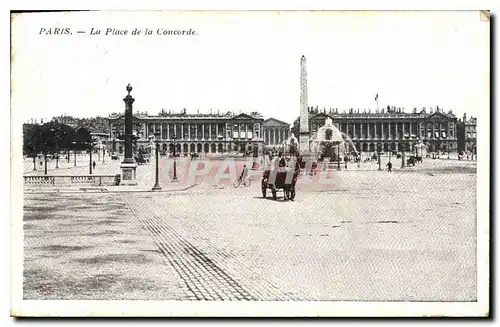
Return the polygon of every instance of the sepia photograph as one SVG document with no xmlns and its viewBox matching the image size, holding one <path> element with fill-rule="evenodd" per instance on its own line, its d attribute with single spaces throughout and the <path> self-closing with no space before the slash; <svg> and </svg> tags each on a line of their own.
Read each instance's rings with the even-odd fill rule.
<svg viewBox="0 0 500 327">
<path fill-rule="evenodd" d="M 489 316 L 489 277 L 490 48 L 490 11 L 470 11 L 97 11 L 11 12 L 11 284 L 13 316 L 351 316 Z"/>
</svg>

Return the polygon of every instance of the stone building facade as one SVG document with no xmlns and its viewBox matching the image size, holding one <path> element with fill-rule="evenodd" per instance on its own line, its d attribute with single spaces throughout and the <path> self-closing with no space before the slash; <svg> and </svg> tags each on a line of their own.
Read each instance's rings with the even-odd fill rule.
<svg viewBox="0 0 500 327">
<path fill-rule="evenodd" d="M 284 141 L 288 140 L 291 134 L 290 129 L 290 124 L 287 123 L 274 118 L 268 118 L 263 122 L 264 130 L 263 128 L 264 136 L 264 147 L 268 149 L 272 149 L 282 145 Z"/>
<path fill-rule="evenodd" d="M 248 114 L 234 114 L 230 112 L 223 114 L 218 113 L 202 114 L 189 114 L 185 109 L 180 112 L 167 112 L 163 110 L 158 115 L 152 116 L 145 113 L 135 112 L 133 132 L 137 138 L 134 148 L 142 147 L 147 148 L 157 136 L 160 144 L 160 152 L 173 152 L 176 143 L 176 153 L 220 153 L 234 152 L 247 154 L 262 151 L 264 140 L 263 117 L 255 112 Z M 119 137 L 124 133 L 124 115 L 111 114 L 109 118 L 109 136 L 113 152 L 121 152 L 123 148 Z"/>
<path fill-rule="evenodd" d="M 474 117 L 467 118 L 467 114 L 464 114 L 463 119 L 459 120 L 458 125 L 458 150 L 468 152 L 476 154 L 476 146 L 477 142 L 476 137 L 476 129 L 477 119 Z"/>
<path fill-rule="evenodd" d="M 349 137 L 358 151 L 367 152 L 375 152 L 380 143 L 382 151 L 413 151 L 415 143 L 421 142 L 425 144 L 428 152 L 457 151 L 457 118 L 451 111 L 447 112 L 439 108 L 432 108 L 419 110 L 415 109 L 410 113 L 405 112 L 403 108 L 389 107 L 379 110 L 357 110 L 351 109 L 340 113 L 337 109 L 321 110 L 311 107 L 309 109 L 309 129 L 313 135 L 325 123 L 325 119 L 329 117 L 340 131 Z"/>
</svg>

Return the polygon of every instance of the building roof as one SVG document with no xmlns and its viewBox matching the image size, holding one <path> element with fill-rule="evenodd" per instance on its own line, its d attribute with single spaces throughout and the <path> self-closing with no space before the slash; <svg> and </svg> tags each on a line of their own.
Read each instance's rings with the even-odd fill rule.
<svg viewBox="0 0 500 327">
<path fill-rule="evenodd" d="M 258 112 L 246 113 L 240 113 L 236 114 L 232 112 L 227 112 L 223 114 L 213 112 L 208 114 L 206 113 L 201 113 L 191 114 L 184 110 L 180 112 L 167 112 L 163 110 L 157 115 L 150 115 L 146 113 L 142 112 L 137 112 L 132 116 L 136 119 L 141 120 L 207 120 L 223 120 L 246 119 L 263 119 L 262 115 Z M 125 115 L 122 113 L 113 113 L 109 115 L 109 119 L 122 119 Z"/>
<path fill-rule="evenodd" d="M 430 112 L 427 112 L 426 107 L 419 111 L 415 107 L 412 112 L 405 112 L 403 108 L 396 108 L 394 107 L 371 111 L 370 109 L 366 110 L 354 109 L 344 110 L 340 112 L 336 109 L 322 110 L 310 107 L 309 110 L 309 119 L 330 118 L 334 120 L 353 118 L 351 119 L 362 118 L 370 119 L 379 118 L 383 119 L 388 118 L 400 118 L 402 119 L 413 118 L 417 119 L 428 118 L 437 114 L 439 117 L 443 117 L 447 119 L 456 119 L 456 117 L 450 110 L 447 114 L 441 108 L 436 108 L 436 112 L 430 108 Z"/>
<path fill-rule="evenodd" d="M 290 125 L 290 124 L 277 119 L 271 117 L 266 119 L 263 124 L 265 126 L 276 126 L 289 127 Z"/>
</svg>

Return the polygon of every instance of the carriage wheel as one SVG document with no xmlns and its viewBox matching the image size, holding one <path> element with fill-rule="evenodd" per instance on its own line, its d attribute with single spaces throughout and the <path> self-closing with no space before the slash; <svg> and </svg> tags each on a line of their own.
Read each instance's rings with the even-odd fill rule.
<svg viewBox="0 0 500 327">
<path fill-rule="evenodd" d="M 296 192 L 295 191 L 295 187 L 292 187 L 290 191 L 290 194 L 289 199 L 292 201 L 294 201 Z"/>
<path fill-rule="evenodd" d="M 275 187 L 272 187 L 271 192 L 272 192 L 273 200 L 277 200 L 277 192 Z"/>
<path fill-rule="evenodd" d="M 289 199 L 290 199 L 290 190 L 287 188 L 285 188 L 284 191 L 284 199 L 285 201 Z"/>
</svg>

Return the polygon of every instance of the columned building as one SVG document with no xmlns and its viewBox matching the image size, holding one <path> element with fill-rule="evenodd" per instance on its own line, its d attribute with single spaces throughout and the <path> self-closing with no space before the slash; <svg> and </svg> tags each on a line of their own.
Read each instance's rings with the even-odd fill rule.
<svg viewBox="0 0 500 327">
<path fill-rule="evenodd" d="M 375 152 L 380 144 L 382 151 L 413 151 L 415 143 L 421 142 L 425 144 L 428 152 L 441 151 L 457 151 L 457 118 L 450 110 L 447 114 L 441 108 L 429 109 L 424 108 L 418 112 L 416 108 L 410 113 L 405 112 L 403 108 L 389 107 L 384 109 L 372 111 L 366 110 L 361 111 L 352 109 L 339 113 L 337 109 L 321 110 L 317 108 L 309 108 L 309 128 L 312 134 L 317 132 L 319 128 L 325 124 L 325 119 L 329 117 L 340 131 L 349 137 L 358 151 L 365 152 Z"/>
<path fill-rule="evenodd" d="M 157 132 L 160 145 L 160 152 L 173 152 L 175 143 L 177 147 L 176 153 L 222 153 L 235 152 L 248 154 L 262 151 L 263 141 L 263 124 L 264 120 L 261 115 L 255 112 L 251 114 L 233 114 L 229 112 L 225 114 L 214 113 L 206 114 L 189 114 L 185 109 L 179 113 L 161 111 L 159 115 L 151 116 L 146 113 L 136 113 L 134 117 L 134 134 L 137 138 L 134 147 L 135 151 L 141 147 L 146 148 L 151 144 Z M 124 115 L 111 114 L 109 118 L 109 136 L 113 146 L 110 150 L 115 153 L 123 151 L 122 142 L 118 139 L 124 132 Z"/>
<path fill-rule="evenodd" d="M 284 141 L 286 141 L 290 136 L 290 124 L 284 122 L 274 118 L 267 118 L 263 123 L 263 136 L 264 146 L 269 149 L 282 145 Z"/>
</svg>

